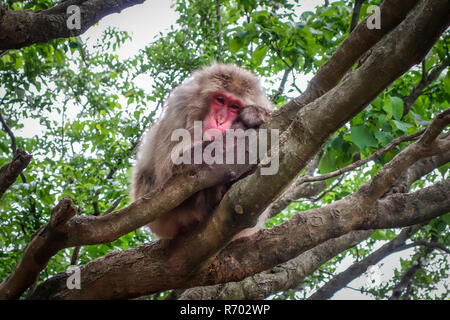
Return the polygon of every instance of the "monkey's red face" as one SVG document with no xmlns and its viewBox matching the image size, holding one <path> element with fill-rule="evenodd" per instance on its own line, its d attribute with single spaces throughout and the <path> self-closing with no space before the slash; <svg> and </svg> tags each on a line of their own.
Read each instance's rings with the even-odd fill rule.
<svg viewBox="0 0 450 320">
<path fill-rule="evenodd" d="M 210 111 L 206 118 L 205 117 L 204 131 L 211 129 L 217 129 L 222 133 L 229 129 L 234 121 L 238 116 L 239 112 L 243 107 L 243 102 L 232 94 L 220 91 L 216 91 L 212 96 Z"/>
</svg>

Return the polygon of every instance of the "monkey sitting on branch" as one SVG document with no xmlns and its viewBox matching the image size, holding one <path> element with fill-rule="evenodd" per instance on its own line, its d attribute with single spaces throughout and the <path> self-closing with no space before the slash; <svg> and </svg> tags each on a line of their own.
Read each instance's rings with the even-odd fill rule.
<svg viewBox="0 0 450 320">
<path fill-rule="evenodd" d="M 250 129 L 259 127 L 268 118 L 273 107 L 270 101 L 266 97 L 257 77 L 251 73 L 235 65 L 229 64 L 213 64 L 193 73 L 190 78 L 171 92 L 162 116 L 159 121 L 148 130 L 143 139 L 139 148 L 136 165 L 133 169 L 132 188 L 132 195 L 133 201 L 155 190 L 162 188 L 167 181 L 174 175 L 176 165 L 171 156 L 178 142 L 173 140 L 172 136 L 174 131 L 178 129 L 184 129 L 195 136 L 194 129 L 199 120 L 202 124 L 202 140 L 215 140 L 220 134 L 224 134 L 230 129 Z M 159 239 L 172 239 L 181 234 L 188 234 L 197 228 L 220 201 L 226 190 L 226 186 L 221 185 L 199 191 L 180 205 L 149 224 L 150 229 Z"/>
</svg>

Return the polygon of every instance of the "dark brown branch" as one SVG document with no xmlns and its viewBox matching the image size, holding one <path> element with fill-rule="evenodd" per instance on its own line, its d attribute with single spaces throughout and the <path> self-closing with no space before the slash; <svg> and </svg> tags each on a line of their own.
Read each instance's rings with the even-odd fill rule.
<svg viewBox="0 0 450 320">
<path fill-rule="evenodd" d="M 16 139 L 14 134 L 7 124 L 0 111 L 0 122 L 3 126 L 3 130 L 7 133 L 11 140 L 11 148 L 13 152 L 13 154 L 15 154 L 17 150 Z M 26 177 L 25 176 L 21 170 L 20 175 L 22 182 L 26 183 L 27 181 Z M 35 204 L 34 205 L 34 200 L 30 199 L 31 209 L 32 213 L 34 211 L 33 207 Z M 0 104 L 3 104 L 3 102 L 6 97 L 6 95 L 5 95 L 2 100 Z"/>
<path fill-rule="evenodd" d="M 83 34 L 86 30 L 106 16 L 114 13 L 118 13 L 127 8 L 144 2 L 146 0 L 67 0 L 60 3 L 49 9 L 35 12 L 31 10 L 10 10 L 5 3 L 0 2 L 0 50 L 21 48 L 36 43 L 42 43 L 53 39 L 73 37 Z M 74 29 L 70 30 L 67 25 L 67 21 L 71 14 L 67 14 L 67 8 L 72 5 L 76 5 L 80 10 L 81 20 L 81 30 Z"/>
<path fill-rule="evenodd" d="M 355 0 L 355 2 L 352 15 L 350 26 L 350 30 L 349 31 L 350 33 L 354 30 L 358 23 L 360 15 L 361 7 L 365 0 Z"/>
<path fill-rule="evenodd" d="M 93 215 L 95 216 L 99 216 L 101 212 L 100 211 L 98 204 L 98 201 L 97 200 L 92 203 L 94 210 L 94 211 Z"/>
<path fill-rule="evenodd" d="M 404 274 L 402 278 L 396 286 L 394 287 L 393 292 L 389 300 L 398 300 L 404 289 L 408 287 L 413 279 L 417 273 L 422 267 L 421 257 L 420 259 L 415 260 L 411 268 L 408 269 Z"/>
<path fill-rule="evenodd" d="M 120 196 L 103 214 L 104 215 L 106 215 L 112 212 L 119 206 L 121 202 L 125 197 L 126 196 Z"/>
<path fill-rule="evenodd" d="M 62 234 L 56 231 L 57 229 L 75 215 L 76 209 L 73 205 L 70 198 L 66 197 L 51 211 L 51 221 L 47 226 L 42 228 L 36 232 L 32 240 L 27 246 L 24 251 L 21 259 L 15 269 L 0 285 L 0 299 L 7 299 L 16 298 L 35 282 L 39 273 L 47 264 L 49 259 L 60 250 L 58 243 L 62 241 Z M 29 270 L 39 270 L 32 272 L 26 272 Z"/>
<path fill-rule="evenodd" d="M 450 64 L 450 59 L 442 63 L 431 72 L 427 75 L 425 68 L 425 63 L 423 63 L 422 68 L 422 78 L 418 85 L 413 89 L 409 96 L 404 99 L 404 103 L 403 118 L 408 114 L 415 102 L 423 93 L 426 88 L 436 80 L 439 76 Z"/>
<path fill-rule="evenodd" d="M 77 262 L 80 250 L 81 250 L 81 246 L 78 246 L 74 248 L 71 259 L 71 265 L 77 265 Z"/>
<path fill-rule="evenodd" d="M 391 150 L 400 144 L 404 142 L 413 140 L 417 138 L 423 134 L 425 130 L 423 130 L 416 133 L 409 135 L 400 137 L 390 142 L 389 144 L 373 153 L 368 157 L 357 161 L 343 168 L 334 171 L 329 173 L 318 176 L 305 176 L 297 180 L 296 184 L 299 185 L 304 183 L 309 182 L 323 181 L 343 174 L 344 173 L 351 171 L 379 157 L 383 154 Z"/>
<path fill-rule="evenodd" d="M 421 241 L 416 241 L 410 244 L 406 245 L 406 248 L 414 247 L 419 246 L 423 246 L 432 249 L 438 249 L 448 254 L 450 254 L 450 249 L 447 248 L 444 244 L 437 242 L 431 242 L 423 240 L 419 240 Z"/>
<path fill-rule="evenodd" d="M 223 50 L 222 49 L 222 32 L 221 17 L 221 12 L 220 14 L 221 7 L 220 9 L 221 5 L 220 0 L 216 0 L 216 17 L 218 25 L 218 29 L 217 40 L 219 51 Z"/>
<path fill-rule="evenodd" d="M 277 91 L 271 100 L 274 101 L 282 94 L 285 88 L 286 83 L 288 79 L 289 74 L 291 73 L 295 66 L 295 63 L 294 63 L 285 70 L 279 87 Z"/>
<path fill-rule="evenodd" d="M 4 166 L 0 170 L 0 199 L 6 190 L 15 182 L 17 178 L 28 165 L 30 163 L 32 156 L 22 150 L 18 149 L 15 153 L 12 161 Z"/>
<path fill-rule="evenodd" d="M 11 140 L 11 148 L 13 152 L 14 153 L 15 153 L 17 149 L 16 140 L 15 136 L 7 124 L 0 111 L 0 122 L 2 125 L 4 130 L 10 138 Z"/>
<path fill-rule="evenodd" d="M 239 282 L 230 282 L 225 284 L 187 289 L 177 299 L 184 300 L 202 300 L 221 299 L 229 300 L 242 299 L 247 300 L 264 299 L 269 295 L 277 292 L 287 290 L 296 286 L 316 270 L 324 263 L 335 256 L 339 253 L 354 246 L 369 237 L 373 233 L 372 229 L 367 231 L 354 231 L 335 239 L 331 239 L 301 254 L 297 257 L 287 262 L 277 266 L 271 269 L 247 278 Z"/>
</svg>

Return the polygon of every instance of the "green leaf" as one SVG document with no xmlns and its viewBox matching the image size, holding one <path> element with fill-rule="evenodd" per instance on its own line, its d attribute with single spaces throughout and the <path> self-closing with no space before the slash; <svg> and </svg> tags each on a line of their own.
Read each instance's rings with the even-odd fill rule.
<svg viewBox="0 0 450 320">
<path fill-rule="evenodd" d="M 389 120 L 390 120 L 393 114 L 393 112 L 392 103 L 390 99 L 385 99 L 384 101 L 383 108 L 383 109 L 386 113 L 388 121 Z"/>
<path fill-rule="evenodd" d="M 252 55 L 252 61 L 255 66 L 260 66 L 267 52 L 268 48 L 266 45 L 261 45 L 256 48 Z"/>
<path fill-rule="evenodd" d="M 371 104 L 372 105 L 377 108 L 378 108 L 382 107 L 383 103 L 382 99 L 379 97 L 378 97 L 372 101 Z"/>
<path fill-rule="evenodd" d="M 392 111 L 393 115 L 396 120 L 401 120 L 402 116 L 403 116 L 404 104 L 402 99 L 398 97 L 390 97 L 390 99 L 392 106 Z"/>
<path fill-rule="evenodd" d="M 414 126 L 408 123 L 402 122 L 403 121 L 392 120 L 397 128 L 402 131 L 406 133 L 407 133 L 408 130 L 407 129 L 412 127 Z"/>
<path fill-rule="evenodd" d="M 17 56 L 15 60 L 15 67 L 16 69 L 20 69 L 23 65 L 23 61 L 22 57 L 18 56 Z"/>
<path fill-rule="evenodd" d="M 236 53 L 243 47 L 243 43 L 240 39 L 236 38 L 235 38 L 231 40 L 229 44 L 231 54 L 232 53 Z"/>
<path fill-rule="evenodd" d="M 376 230 L 371 236 L 372 239 L 377 240 L 388 240 L 388 238 L 384 232 L 385 231 L 380 230 Z"/>
<path fill-rule="evenodd" d="M 336 168 L 336 163 L 331 150 L 328 150 L 324 155 L 321 160 L 318 167 L 319 168 L 319 172 L 322 174 L 334 171 Z"/>
<path fill-rule="evenodd" d="M 448 225 L 450 226 L 450 213 L 448 213 L 442 216 L 441 217 L 444 222 Z"/>
<path fill-rule="evenodd" d="M 65 59 L 65 57 L 63 53 L 59 50 L 55 50 L 55 51 L 54 55 L 57 63 L 62 64 L 64 63 Z"/>
<path fill-rule="evenodd" d="M 25 95 L 25 90 L 21 88 L 16 87 L 15 90 L 17 95 L 19 99 L 23 99 Z"/>
<path fill-rule="evenodd" d="M 444 79 L 443 83 L 443 87 L 446 93 L 450 95 L 450 72 L 447 72 L 447 73 Z"/>
<path fill-rule="evenodd" d="M 351 128 L 351 133 L 350 135 L 352 140 L 360 149 L 364 149 L 368 147 L 373 147 L 377 146 L 377 141 L 374 136 L 371 130 L 367 127 L 363 125 L 359 125 Z"/>
<path fill-rule="evenodd" d="M 376 139 L 381 143 L 381 144 L 386 145 L 392 141 L 393 139 L 392 135 L 389 133 L 381 131 L 377 131 L 375 134 Z"/>
<path fill-rule="evenodd" d="M 442 175 L 443 177 L 449 169 L 450 167 L 450 162 L 449 162 L 444 165 L 438 168 L 438 170 Z"/>
</svg>

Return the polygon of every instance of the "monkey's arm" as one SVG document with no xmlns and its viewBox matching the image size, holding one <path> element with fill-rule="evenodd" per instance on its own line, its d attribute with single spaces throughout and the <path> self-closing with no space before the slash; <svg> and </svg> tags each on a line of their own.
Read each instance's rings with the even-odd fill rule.
<svg viewBox="0 0 450 320">
<path fill-rule="evenodd" d="M 234 122 L 232 128 L 236 128 L 235 125 L 241 122 L 245 125 L 246 128 L 254 128 L 258 127 L 262 124 L 268 119 L 270 115 L 270 111 L 259 106 L 255 105 L 249 105 L 244 108 L 240 113 L 238 118 Z"/>
</svg>

